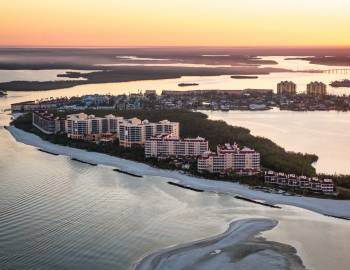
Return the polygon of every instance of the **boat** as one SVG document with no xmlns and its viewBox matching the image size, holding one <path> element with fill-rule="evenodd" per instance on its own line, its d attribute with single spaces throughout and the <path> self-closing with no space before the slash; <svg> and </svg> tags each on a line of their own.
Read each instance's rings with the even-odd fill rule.
<svg viewBox="0 0 350 270">
<path fill-rule="evenodd" d="M 8 95 L 7 94 L 7 92 L 6 91 L 0 90 L 0 97 Z"/>
<path fill-rule="evenodd" d="M 221 105 L 220 107 L 221 111 L 229 111 L 230 109 L 229 105 Z"/>
<path fill-rule="evenodd" d="M 179 83 L 178 86 L 180 87 L 193 86 L 197 86 L 200 84 L 196 83 Z"/>
</svg>

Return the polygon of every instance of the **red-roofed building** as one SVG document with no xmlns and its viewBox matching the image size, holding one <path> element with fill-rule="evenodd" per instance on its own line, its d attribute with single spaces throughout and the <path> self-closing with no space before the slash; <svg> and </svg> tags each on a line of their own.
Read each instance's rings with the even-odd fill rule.
<svg viewBox="0 0 350 270">
<path fill-rule="evenodd" d="M 227 174 L 232 172 L 237 174 L 244 175 L 252 175 L 257 174 L 260 170 L 260 154 L 255 151 L 255 150 L 245 147 L 241 150 L 237 144 L 225 144 L 217 146 L 217 153 L 210 152 L 206 152 L 201 155 L 198 159 L 197 164 L 197 170 L 201 173 L 205 172 Z"/>
<path fill-rule="evenodd" d="M 153 157 L 161 158 L 159 157 L 167 158 L 172 156 L 177 157 L 197 157 L 208 150 L 208 141 L 201 137 L 180 139 L 176 136 L 169 134 L 164 133 L 146 140 L 145 147 L 145 154 L 146 158 Z"/>
<path fill-rule="evenodd" d="M 265 172 L 265 184 L 276 184 L 281 187 L 290 187 L 299 189 L 304 190 L 309 190 L 315 192 L 328 194 L 334 192 L 334 183 L 332 179 L 320 179 L 316 177 L 311 178 L 304 176 L 297 176 L 293 174 L 278 173 L 273 171 Z"/>
</svg>

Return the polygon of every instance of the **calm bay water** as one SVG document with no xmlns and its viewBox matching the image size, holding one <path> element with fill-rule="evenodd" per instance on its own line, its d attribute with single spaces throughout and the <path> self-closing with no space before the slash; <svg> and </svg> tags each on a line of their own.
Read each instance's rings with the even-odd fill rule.
<svg viewBox="0 0 350 270">
<path fill-rule="evenodd" d="M 329 112 L 302 112 L 282 111 L 275 109 L 267 111 L 232 111 L 228 112 L 214 111 L 202 111 L 208 114 L 209 118 L 215 120 L 223 120 L 232 125 L 245 127 L 251 130 L 252 134 L 268 138 L 275 142 L 289 151 L 317 154 L 320 160 L 314 165 L 319 173 L 340 174 L 350 174 L 349 162 L 350 158 L 350 113 L 333 111 Z"/>
<path fill-rule="evenodd" d="M 81 70 L 73 70 L 59 69 L 55 69 L 53 70 L 0 70 L 0 82 L 21 81 L 44 81 L 67 80 L 77 80 L 74 78 L 58 77 L 56 76 L 60 74 L 64 74 L 67 72 L 77 72 L 86 73 L 91 71 Z"/>
<path fill-rule="evenodd" d="M 111 93 L 115 94 L 133 92 L 139 89 L 176 89 L 177 82 L 195 78 L 183 78 L 179 80 L 162 80 L 80 86 L 66 89 L 43 92 L 10 92 L 8 97 L 0 99 L 0 269 L 131 269 L 134 263 L 147 254 L 166 247 L 208 237 L 223 232 L 231 220 L 249 217 L 264 217 L 273 218 L 279 221 L 279 225 L 271 231 L 262 234 L 268 239 L 292 245 L 298 249 L 298 253 L 309 269 L 348 269 L 350 262 L 347 253 L 350 247 L 349 237 L 350 227 L 349 222 L 324 216 L 294 207 L 284 206 L 282 210 L 269 208 L 237 200 L 231 196 L 208 193 L 198 193 L 171 186 L 166 183 L 167 179 L 159 177 L 146 177 L 138 179 L 114 172 L 110 167 L 101 166 L 93 167 L 75 162 L 64 156 L 52 156 L 38 151 L 32 147 L 17 143 L 3 127 L 9 123 L 10 117 L 6 111 L 11 103 L 31 99 L 78 95 L 90 93 Z M 311 124 L 322 116 L 305 117 L 306 113 L 301 113 L 296 116 L 290 116 L 291 119 L 306 119 L 299 129 L 309 129 Z M 210 78 L 204 77 L 208 89 L 222 88 L 221 77 Z M 343 121 L 335 121 L 335 114 L 329 122 L 343 129 L 348 127 L 345 114 Z M 318 136 L 326 138 L 336 149 L 341 147 L 329 140 L 329 136 L 320 129 Z M 269 117 L 258 111 L 254 118 L 258 118 L 262 114 L 260 122 Z M 331 136 L 337 141 L 337 131 Z M 320 128 L 320 124 L 315 126 L 316 131 Z M 229 119 L 226 114 L 221 119 Z M 235 125 L 239 120 L 233 119 Z"/>
</svg>

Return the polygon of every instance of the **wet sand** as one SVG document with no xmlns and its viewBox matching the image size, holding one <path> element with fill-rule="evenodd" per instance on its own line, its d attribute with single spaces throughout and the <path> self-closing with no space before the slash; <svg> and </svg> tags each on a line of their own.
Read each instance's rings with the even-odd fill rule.
<svg viewBox="0 0 350 270">
<path fill-rule="evenodd" d="M 277 225 L 277 221 L 269 219 L 245 219 L 232 222 L 227 231 L 220 235 L 207 239 L 165 249 L 154 253 L 144 258 L 135 266 L 134 270 L 161 270 L 165 269 L 169 270 L 194 269 L 209 270 L 218 269 L 223 270 L 227 269 L 244 270 L 256 269 L 271 270 L 289 269 L 294 270 L 301 269 L 305 269 L 301 259 L 297 256 L 295 247 L 275 242 L 268 241 L 262 237 L 257 236 L 260 232 L 272 229 Z"/>
</svg>

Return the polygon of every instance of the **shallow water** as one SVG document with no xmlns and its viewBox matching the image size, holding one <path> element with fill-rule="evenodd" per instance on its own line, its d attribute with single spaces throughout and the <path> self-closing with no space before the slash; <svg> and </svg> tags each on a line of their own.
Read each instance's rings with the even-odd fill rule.
<svg viewBox="0 0 350 270">
<path fill-rule="evenodd" d="M 86 73 L 91 71 L 81 70 L 73 70 L 59 69 L 56 69 L 52 70 L 0 70 L 0 82 L 21 81 L 46 81 L 69 80 L 80 80 L 84 78 L 79 78 L 57 77 L 57 75 L 62 74 L 64 74 L 68 72 L 77 72 Z"/>
</svg>

